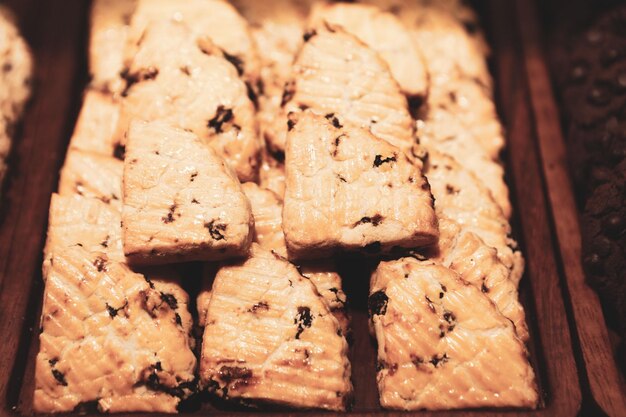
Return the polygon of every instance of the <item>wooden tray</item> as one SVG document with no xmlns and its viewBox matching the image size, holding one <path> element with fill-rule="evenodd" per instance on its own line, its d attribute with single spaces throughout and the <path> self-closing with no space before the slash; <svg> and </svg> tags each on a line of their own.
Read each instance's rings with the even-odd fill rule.
<svg viewBox="0 0 626 417">
<path fill-rule="evenodd" d="M 32 414 L 31 403 L 34 381 L 34 358 L 38 349 L 39 316 L 43 289 L 41 274 L 42 249 L 44 244 L 50 194 L 56 189 L 58 175 L 80 103 L 81 93 L 86 81 L 85 60 L 88 2 L 80 0 L 9 0 L 9 4 L 21 18 L 22 28 L 36 55 L 36 93 L 26 115 L 14 152 L 0 224 L 0 334 L 4 339 L 0 346 L 0 417 Z M 399 413 L 382 411 L 378 404 L 375 380 L 375 351 L 367 330 L 365 277 L 349 278 L 345 284 L 352 307 L 354 342 L 351 349 L 356 402 L 351 415 L 386 416 L 402 415 L 511 416 L 574 416 L 590 403 L 581 393 L 579 374 L 587 375 L 583 360 L 576 363 L 561 285 L 566 278 L 559 264 L 561 256 L 554 234 L 550 208 L 544 191 L 555 185 L 545 180 L 537 143 L 534 102 L 529 95 L 522 44 L 516 32 L 517 18 L 512 2 L 492 1 L 477 3 L 491 41 L 499 107 L 503 121 L 508 131 L 509 148 L 506 160 L 515 214 L 514 227 L 527 261 L 527 269 L 520 291 L 531 333 L 530 352 L 542 395 L 542 403 L 538 410 L 486 410 L 432 413 Z M 204 402 L 190 409 L 189 414 L 204 415 L 210 412 L 222 415 L 253 414 L 214 408 Z M 359 275 L 358 268 L 354 268 L 350 275 Z M 293 412 L 280 414 L 287 416 L 302 414 Z M 595 326 L 604 326 L 603 322 L 595 322 Z M 603 368 L 593 370 L 602 374 Z"/>
<path fill-rule="evenodd" d="M 575 351 L 578 361 L 583 364 L 581 378 L 587 401 L 587 409 L 613 416 L 626 415 L 626 382 L 623 375 L 615 366 L 614 355 L 606 326 L 602 308 L 597 295 L 585 282 L 585 277 L 581 261 L 581 240 L 579 220 L 572 185 L 568 174 L 566 150 L 559 120 L 561 120 L 551 87 L 542 34 L 538 25 L 538 17 L 534 3 L 517 0 L 517 7 L 521 31 L 524 61 L 538 142 L 539 150 L 556 237 L 559 246 L 561 267 L 565 278 L 565 285 L 569 300 L 568 307 L 574 324 L 577 341 Z M 560 4 L 575 7 L 575 3 L 561 2 Z"/>
</svg>

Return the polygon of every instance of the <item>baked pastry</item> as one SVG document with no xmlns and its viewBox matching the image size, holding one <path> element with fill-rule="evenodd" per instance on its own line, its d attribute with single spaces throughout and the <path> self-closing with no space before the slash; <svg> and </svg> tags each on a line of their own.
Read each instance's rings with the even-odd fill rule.
<svg viewBox="0 0 626 417">
<path fill-rule="evenodd" d="M 510 270 L 510 279 L 517 285 L 522 277 L 524 268 L 524 261 L 521 253 L 517 248 L 517 243 L 510 237 L 511 229 L 508 220 L 486 187 L 475 177 L 452 158 L 444 154 L 434 151 L 429 151 L 423 172 L 429 180 L 433 195 L 436 201 L 436 209 L 439 216 L 444 216 L 463 226 L 465 230 L 472 232 L 482 239 L 487 245 L 496 249 L 499 260 Z"/>
<path fill-rule="evenodd" d="M 91 86 L 95 89 L 113 95 L 119 95 L 124 89 L 127 82 L 121 77 L 124 67 L 124 51 L 128 38 L 130 21 L 138 0 L 94 0 L 91 7 L 90 18 L 90 33 L 88 51 L 88 59 L 89 73 L 91 77 Z"/>
<path fill-rule="evenodd" d="M 52 262 L 51 258 L 53 254 L 69 247 L 80 247 L 90 252 L 96 252 L 105 254 L 107 259 L 119 262 L 124 262 L 121 234 L 121 216 L 119 210 L 97 199 L 84 197 L 77 195 L 63 195 L 53 194 L 51 198 L 49 214 L 48 233 L 44 253 L 44 280 L 46 276 L 46 270 Z"/>
<path fill-rule="evenodd" d="M 261 188 L 253 183 L 245 183 L 242 187 L 246 195 L 250 201 L 255 222 L 255 242 L 258 242 L 260 247 L 286 258 L 288 254 L 282 227 L 282 214 L 283 202 L 277 195 L 270 191 Z M 350 319 L 346 308 L 347 298 L 342 288 L 342 281 L 333 260 L 329 259 L 313 261 L 300 261 L 297 265 L 301 274 L 310 279 L 327 304 L 330 311 L 338 321 L 343 334 L 347 336 L 350 334 Z"/>
<path fill-rule="evenodd" d="M 476 287 L 465 282 L 454 272 L 442 266 L 421 262 L 413 258 L 404 258 L 396 261 L 382 262 L 373 274 L 368 305 L 378 344 L 378 382 L 381 405 L 385 408 L 412 410 L 425 409 L 432 410 L 487 407 L 517 407 L 536 408 L 538 400 L 534 373 L 527 359 L 527 353 L 523 343 L 517 336 L 511 322 L 499 313 L 490 299 Z"/>
<path fill-rule="evenodd" d="M 174 412 L 180 401 L 195 390 L 194 373 L 196 361 L 192 351 L 193 341 L 190 336 L 192 322 L 188 309 L 188 296 L 177 282 L 177 277 L 165 271 L 147 276 L 135 273 L 124 264 L 121 237 L 120 214 L 114 207 L 99 200 L 77 196 L 52 195 L 49 228 L 43 267 L 45 284 L 39 352 L 36 361 L 34 407 L 37 412 L 66 412 L 75 410 L 83 404 L 95 403 L 102 412 L 143 411 Z"/>
<path fill-rule="evenodd" d="M 74 131 L 70 140 L 70 149 L 74 149 L 96 153 L 108 156 L 112 156 L 122 160 L 124 157 L 124 146 L 122 142 L 117 141 L 114 134 L 119 121 L 120 107 L 119 101 L 109 94 L 93 89 L 87 89 L 83 96 L 83 100 L 79 115 L 74 128 Z"/>
<path fill-rule="evenodd" d="M 213 284 L 204 333 L 200 366 L 200 381 L 209 391 L 222 398 L 237 400 L 245 404 L 272 404 L 300 408 L 315 408 L 344 411 L 351 402 L 352 386 L 350 379 L 351 368 L 347 356 L 348 345 L 336 320 L 310 281 L 301 275 L 295 267 L 282 258 L 253 244 L 250 257 L 243 261 L 220 268 Z"/>
<path fill-rule="evenodd" d="M 122 218 L 124 233 L 124 251 L 130 262 L 137 264 L 158 264 L 196 260 L 216 260 L 245 255 L 251 243 L 254 223 L 249 203 L 242 191 L 239 183 L 224 161 L 209 147 L 204 144 L 195 134 L 171 127 L 163 122 L 148 123 L 135 121 L 128 130 L 126 156 L 124 161 L 123 204 Z"/>
<path fill-rule="evenodd" d="M 402 93 L 398 84 L 392 76 L 386 63 L 379 55 L 356 38 L 337 26 L 323 25 L 307 33 L 305 42 L 294 62 L 291 81 L 286 85 L 283 97 L 283 117 L 276 117 L 277 129 L 277 137 L 269 138 L 268 147 L 274 150 L 283 151 L 289 124 L 289 114 L 308 110 L 320 115 L 334 113 L 344 124 L 370 130 L 373 135 L 390 143 L 409 155 L 415 143 L 414 132 L 414 123 L 409 113 L 407 99 Z"/>
<path fill-rule="evenodd" d="M 111 156 L 107 156 L 85 151 L 70 149 L 67 154 L 65 162 L 61 172 L 58 188 L 59 195 L 79 195 L 100 200 L 107 204 L 111 204 L 117 210 L 121 210 L 122 204 L 122 184 L 123 162 Z"/>
<path fill-rule="evenodd" d="M 189 345 L 189 329 L 183 327 L 182 315 L 188 316 L 186 295 L 176 284 L 153 281 L 133 272 L 124 264 L 107 258 L 106 254 L 89 251 L 74 245 L 51 253 L 44 294 L 39 352 L 36 359 L 34 409 L 38 412 L 66 412 L 76 410 L 81 404 L 95 402 L 102 412 L 143 411 L 175 412 L 179 402 L 193 391 L 196 360 Z M 186 324 L 192 321 L 187 316 Z"/>
<path fill-rule="evenodd" d="M 235 171 L 240 181 L 255 181 L 258 175 L 259 161 L 262 143 L 258 135 L 254 106 L 249 98 L 245 83 L 240 79 L 236 68 L 208 38 L 199 39 L 184 24 L 168 21 L 162 21 L 149 24 L 140 39 L 137 52 L 129 64 L 126 78 L 131 81 L 125 92 L 117 137 L 122 142 L 130 122 L 135 118 L 142 120 L 167 122 L 178 128 L 191 130 L 220 154 Z"/>
<path fill-rule="evenodd" d="M 333 114 L 319 116 L 308 110 L 291 117 L 286 149 L 286 188 L 283 212 L 283 225 L 289 256 L 298 259 L 310 259 L 321 258 L 337 250 L 356 251 L 373 254 L 378 254 L 430 245 L 436 241 L 438 236 L 437 224 L 428 182 L 423 176 L 419 165 L 415 164 L 398 148 L 372 135 L 369 131 L 346 125 L 344 119 Z"/>
<path fill-rule="evenodd" d="M 187 26 L 197 38 L 209 38 L 224 53 L 224 57 L 234 65 L 239 73 L 249 84 L 249 88 L 256 88 L 259 77 L 260 65 L 257 48 L 247 22 L 228 1 L 220 0 L 187 0 L 183 1 L 175 0 L 137 0 L 137 6 L 132 16 L 129 37 L 126 52 L 127 56 L 133 56 L 135 52 L 133 46 L 138 44 L 146 29 L 152 22 L 167 21 L 180 22 Z"/>
<path fill-rule="evenodd" d="M 460 278 L 476 287 L 494 303 L 500 313 L 513 322 L 518 337 L 525 342 L 529 339 L 528 328 L 525 319 L 525 312 L 520 302 L 516 282 L 511 279 L 511 272 L 498 257 L 496 249 L 485 244 L 483 240 L 473 232 L 467 231 L 465 227 L 445 217 L 439 217 L 440 240 L 434 247 L 428 249 L 425 254 L 429 260 L 438 263 L 458 273 Z"/>
<path fill-rule="evenodd" d="M 391 13 L 383 11 L 373 5 L 338 3 L 333 4 L 325 3 L 316 3 L 312 8 L 309 19 L 308 27 L 315 28 L 327 23 L 333 26 L 340 26 L 348 32 L 354 35 L 378 54 L 387 63 L 393 77 L 398 83 L 403 93 L 410 97 L 423 100 L 428 92 L 428 76 L 422 56 L 415 39 L 410 34 L 399 19 Z"/>
</svg>

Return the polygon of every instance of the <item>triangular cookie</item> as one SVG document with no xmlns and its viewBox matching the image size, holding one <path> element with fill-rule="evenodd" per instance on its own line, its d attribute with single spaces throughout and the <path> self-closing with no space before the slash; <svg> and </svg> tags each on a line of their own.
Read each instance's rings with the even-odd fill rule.
<svg viewBox="0 0 626 417">
<path fill-rule="evenodd" d="M 305 42 L 295 60 L 293 67 L 293 78 L 285 87 L 283 98 L 283 110 L 282 117 L 277 117 L 276 135 L 268 137 L 270 147 L 276 151 L 284 150 L 289 123 L 289 114 L 301 112 L 308 109 L 320 115 L 332 113 L 338 116 L 344 124 L 358 127 L 370 130 L 373 135 L 385 140 L 399 148 L 410 156 L 415 142 L 414 134 L 415 126 L 408 109 L 408 102 L 385 62 L 375 51 L 338 26 L 323 25 L 305 35 Z"/>
<path fill-rule="evenodd" d="M 537 405 L 538 397 L 533 370 L 529 364 L 524 344 L 516 335 L 512 323 L 499 313 L 493 303 L 479 289 L 461 280 L 455 272 L 442 266 L 420 262 L 412 257 L 381 263 L 373 274 L 368 304 L 378 344 L 378 383 L 381 405 L 386 408 L 410 410 L 427 409 L 431 410 L 488 407 L 524 407 L 533 408 Z"/>
<path fill-rule="evenodd" d="M 211 148 L 205 146 L 195 134 L 171 127 L 161 122 L 134 122 L 129 130 L 124 169 L 124 196 L 122 217 L 124 233 L 124 251 L 130 261 L 140 264 L 157 264 L 195 260 L 216 260 L 241 255 L 245 255 L 252 239 L 253 220 L 249 203 L 242 191 L 240 184 L 226 164 Z"/>
<path fill-rule="evenodd" d="M 90 252 L 79 245 L 55 251 L 50 254 L 41 321 L 40 350 L 36 358 L 34 408 L 38 412 L 54 412 L 73 411 L 82 404 L 95 402 L 102 412 L 147 411 L 174 412 L 180 400 L 194 391 L 196 359 L 191 349 L 192 340 L 189 336 L 190 315 L 187 309 L 188 297 L 178 285 L 149 279 L 128 269 L 126 265 L 108 258 L 106 253 Z"/>
<path fill-rule="evenodd" d="M 325 23 L 340 26 L 348 32 L 354 35 L 368 46 L 378 53 L 387 64 L 394 78 L 404 93 L 409 96 L 424 98 L 427 94 L 428 84 L 428 76 L 422 56 L 415 41 L 399 19 L 390 12 L 386 12 L 373 5 L 340 3 L 318 3 L 313 6 L 309 19 L 308 26 L 312 28 L 320 27 Z"/>
<path fill-rule="evenodd" d="M 142 34 L 136 53 L 131 56 L 128 70 L 125 74 L 128 84 L 124 97 L 117 136 L 122 142 L 131 121 L 135 119 L 167 122 L 176 127 L 192 131 L 213 148 L 230 164 L 243 182 L 257 179 L 262 141 L 258 134 L 254 105 L 248 96 L 248 89 L 239 76 L 236 67 L 225 59 L 222 51 L 213 44 L 210 39 L 199 39 L 182 23 L 166 20 L 150 23 Z"/>
<path fill-rule="evenodd" d="M 347 356 L 348 346 L 337 322 L 311 282 L 300 274 L 296 268 L 284 259 L 253 244 L 250 257 L 246 260 L 220 269 L 215 279 L 207 312 L 200 367 L 201 382 L 212 392 L 221 397 L 248 403 L 268 403 L 299 408 L 316 408 L 334 410 L 345 410 L 350 401 L 352 390 L 350 378 L 351 368 Z"/>
<path fill-rule="evenodd" d="M 426 246 L 436 242 L 438 235 L 437 225 L 430 188 L 418 165 L 409 160 L 401 150 L 363 129 L 344 127 L 343 120 L 333 114 L 318 116 L 308 110 L 292 119 L 286 150 L 286 192 L 283 213 L 283 228 L 290 256 L 303 259 L 320 258 L 336 250 L 361 251 L 375 254 Z"/>
</svg>

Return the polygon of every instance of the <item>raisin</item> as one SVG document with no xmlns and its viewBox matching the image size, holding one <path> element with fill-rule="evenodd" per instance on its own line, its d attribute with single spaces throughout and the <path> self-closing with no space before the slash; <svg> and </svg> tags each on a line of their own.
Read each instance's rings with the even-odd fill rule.
<svg viewBox="0 0 626 417">
<path fill-rule="evenodd" d="M 98 272 L 107 271 L 107 268 L 106 259 L 102 257 L 97 257 L 93 262 L 93 264 L 97 269 Z"/>
<path fill-rule="evenodd" d="M 208 229 L 210 234 L 213 239 L 218 241 L 221 240 L 225 240 L 225 236 L 224 236 L 223 232 L 225 232 L 227 228 L 227 226 L 228 225 L 219 223 L 217 225 L 215 220 L 211 220 L 210 222 L 205 223 L 205 227 Z"/>
<path fill-rule="evenodd" d="M 218 134 L 223 132 L 223 125 L 233 120 L 233 113 L 232 109 L 228 109 L 221 105 L 217 107 L 216 113 L 213 119 L 209 120 L 207 125 L 209 129 L 213 129 Z"/>
<path fill-rule="evenodd" d="M 236 69 L 239 76 L 243 75 L 244 71 L 244 61 L 239 57 L 235 55 L 230 54 L 225 51 L 222 51 L 225 59 L 231 63 Z"/>
<path fill-rule="evenodd" d="M 61 372 L 54 368 L 51 370 L 54 377 L 60 385 L 65 386 L 69 385 L 68 384 L 65 378 L 65 375 Z"/>
<path fill-rule="evenodd" d="M 335 128 L 339 129 L 343 127 L 334 113 L 330 113 L 325 115 L 325 118 L 330 121 Z"/>
<path fill-rule="evenodd" d="M 308 42 L 313 36 L 317 35 L 317 34 L 316 30 L 313 29 L 304 33 L 303 38 L 304 42 Z"/>
<path fill-rule="evenodd" d="M 298 339 L 305 328 L 311 327 L 313 318 L 309 307 L 298 307 L 296 316 L 294 320 L 294 324 L 297 324 L 298 328 L 295 338 Z"/>
<path fill-rule="evenodd" d="M 376 155 L 375 158 L 373 165 L 374 167 L 378 167 L 385 163 L 389 163 L 394 162 L 396 161 L 396 157 L 395 155 L 390 157 L 384 158 L 380 155 Z"/>
<path fill-rule="evenodd" d="M 219 371 L 220 378 L 224 381 L 228 383 L 234 380 L 246 380 L 252 378 L 253 374 L 252 370 L 248 368 L 244 367 L 240 367 L 222 366 Z"/>
<path fill-rule="evenodd" d="M 382 223 L 384 219 L 384 217 L 379 214 L 377 214 L 372 217 L 363 217 L 352 226 L 356 227 L 362 224 L 371 224 L 375 227 Z"/>
<path fill-rule="evenodd" d="M 161 292 L 160 295 L 161 300 L 167 304 L 172 310 L 178 309 L 178 305 L 177 300 L 175 296 L 171 294 Z"/>
<path fill-rule="evenodd" d="M 372 317 L 375 315 L 385 315 L 387 310 L 388 297 L 382 289 L 378 291 L 373 293 L 368 299 L 368 309 L 370 317 Z"/>
</svg>

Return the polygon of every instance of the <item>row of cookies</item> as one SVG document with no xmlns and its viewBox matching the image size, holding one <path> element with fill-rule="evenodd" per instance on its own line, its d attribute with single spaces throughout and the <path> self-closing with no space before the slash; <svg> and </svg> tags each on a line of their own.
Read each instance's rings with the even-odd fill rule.
<svg viewBox="0 0 626 417">
<path fill-rule="evenodd" d="M 7 160 L 10 154 L 12 138 L 15 133 L 16 125 L 20 120 L 26 103 L 31 93 L 33 70 L 33 58 L 29 47 L 19 32 L 15 18 L 8 9 L 0 6 L 0 185 L 2 184 L 7 168 Z"/>
<path fill-rule="evenodd" d="M 418 351 L 412 352 L 384 342 L 388 333 L 383 330 L 394 324 L 403 325 L 396 315 L 376 332 L 379 343 L 379 383 L 382 405 L 391 408 L 448 408 L 487 405 L 535 406 L 537 399 L 533 373 L 526 360 L 524 344 L 528 337 L 523 308 L 518 299 L 517 286 L 523 270 L 523 260 L 510 236 L 508 193 L 502 179 L 502 168 L 496 158 L 503 143 L 500 128 L 490 94 L 472 95 L 472 102 L 480 104 L 477 115 L 466 102 L 466 116 L 456 109 L 445 109 L 449 127 L 459 132 L 467 130 L 456 120 L 459 115 L 473 121 L 476 128 L 491 129 L 494 144 L 491 148 L 477 141 L 487 136 L 474 133 L 446 139 L 466 146 L 465 151 L 455 154 L 435 141 L 421 141 L 428 151 L 427 155 L 414 147 L 416 141 L 411 133 L 410 123 L 402 124 L 401 120 L 410 120 L 401 84 L 395 85 L 381 61 L 385 60 L 381 53 L 378 58 L 367 54 L 366 46 L 377 42 L 376 34 L 382 31 L 371 30 L 374 21 L 386 26 L 386 33 L 393 33 L 400 25 L 390 14 L 367 5 L 314 5 L 312 16 L 324 13 L 331 17 L 324 22 L 340 23 L 341 28 L 334 27 L 332 23 L 305 33 L 304 44 L 296 53 L 292 71 L 297 75 L 287 75 L 286 86 L 281 96 L 282 114 L 288 118 L 285 159 L 287 189 L 283 222 L 288 223 L 290 199 L 305 200 L 297 211 L 307 218 L 300 218 L 300 228 L 308 221 L 310 226 L 301 233 L 309 239 L 301 251 L 309 256 L 315 244 L 310 242 L 311 237 L 326 231 L 321 221 L 315 222 L 318 211 L 334 232 L 343 226 L 332 221 L 345 218 L 339 195 L 355 175 L 334 168 L 335 179 L 327 175 L 320 181 L 320 172 L 332 165 L 326 151 L 330 148 L 330 156 L 343 162 L 355 156 L 343 152 L 343 143 L 359 143 L 356 154 L 363 155 L 362 149 L 376 149 L 368 140 L 355 138 L 354 129 L 340 129 L 346 124 L 369 127 L 369 131 L 395 145 L 407 154 L 424 161 L 423 172 L 428 179 L 433 194 L 441 232 L 439 243 L 426 250 L 421 259 L 428 264 L 444 265 L 458 281 L 471 284 L 482 294 L 472 296 L 493 301 L 497 310 L 489 302 L 485 304 L 499 320 L 504 338 L 510 342 L 508 346 L 516 368 L 507 381 L 493 379 L 479 390 L 476 385 L 454 399 L 437 396 L 437 386 L 430 376 L 440 362 L 417 366 L 410 356 L 423 358 L 446 355 L 446 363 L 450 360 L 445 351 L 428 355 Z M 431 80 L 426 101 L 437 100 L 438 88 L 447 85 L 444 81 L 431 81 L 437 77 L 461 82 L 463 77 L 482 78 L 484 86 L 490 82 L 479 37 L 472 39 L 465 30 L 455 32 L 446 39 L 433 38 L 429 46 L 444 52 L 438 63 L 425 60 Z M 492 153 L 485 170 L 499 170 L 504 192 L 497 201 L 495 191 L 479 181 L 467 164 L 465 153 L 476 148 L 468 157 L 484 151 L 483 147 Z M 411 10 L 432 21 L 434 29 L 416 28 L 416 32 L 438 29 L 449 35 L 438 17 L 441 10 L 424 5 Z M 461 41 L 474 47 L 464 46 L 460 51 L 466 51 L 476 65 L 468 67 L 476 73 L 463 73 L 449 44 L 457 44 Z M 381 298 L 387 306 L 388 298 L 373 279 L 372 286 L 371 315 L 375 323 L 381 321 Z M 435 395 L 431 399 L 410 385 L 411 375 L 396 373 L 398 367 L 409 368 L 417 377 L 427 375 L 421 383 L 429 383 Z M 298 128 L 311 110 L 329 116 L 333 125 L 319 129 L 324 120 L 308 121 L 309 135 Z M 381 187 L 375 187 L 376 191 L 362 194 L 356 211 L 353 206 L 350 214 L 357 215 L 368 208 L 367 199 L 378 201 Z M 379 227 L 388 219 L 379 213 L 361 218 L 346 226 L 363 223 L 373 228 Z M 376 168 L 386 163 L 399 164 L 395 155 L 377 154 L 371 166 L 363 165 L 361 169 Z M 280 24 L 269 18 L 258 25 L 260 37 L 270 38 L 269 30 Z M 363 25 L 369 25 L 369 39 L 359 38 L 361 45 L 342 30 L 358 34 Z M 456 357 L 446 368 L 473 367 L 476 363 Z M 269 134 L 268 147 L 281 159 L 280 143 L 271 139 L 276 130 Z M 305 152 L 293 157 L 289 143 L 307 144 Z M 368 120 L 367 110 L 372 103 L 378 104 L 375 115 L 384 121 Z M 365 93 L 359 94 L 357 82 L 369 87 L 378 103 Z M 394 354 L 395 361 L 390 362 L 387 351 L 405 352 L 404 363 Z M 337 205 L 331 215 L 323 210 L 325 200 Z M 443 14 L 445 23 L 460 25 L 451 14 Z M 317 240 L 326 244 L 333 241 L 332 233 L 327 233 Z M 437 330 L 435 340 L 447 341 L 448 335 Z M 500 390 L 504 386 L 511 389 L 512 396 L 503 396 Z M 434 113 L 426 105 L 418 111 L 429 116 Z M 428 331 L 420 330 L 408 336 L 420 338 Z M 365 14 L 378 15 L 379 19 L 358 19 Z M 395 262 L 411 265 L 416 260 L 407 258 Z M 320 183 L 324 185 L 322 197 L 315 198 Z M 479 352 L 488 339 L 472 346 Z M 290 228 L 288 224 L 284 226 L 288 246 Z M 380 240 L 375 240 L 380 246 L 371 249 L 379 252 L 384 245 Z M 421 302 L 435 314 L 430 302 Z M 317 145 L 321 130 L 324 143 Z M 431 344 L 424 351 L 437 351 Z M 438 268 L 437 275 L 445 274 L 445 269 Z M 396 278 L 408 278 L 409 274 L 402 273 Z M 296 195 L 289 193 L 292 186 L 297 190 Z M 395 65 L 391 59 L 387 59 L 386 65 Z M 308 181 L 301 184 L 296 180 L 303 178 Z M 417 121 L 418 130 L 425 121 Z M 305 174 L 299 175 L 294 168 L 298 168 Z M 435 128 L 433 132 L 440 134 L 441 129 Z M 344 250 L 348 246 L 344 236 Z M 391 188 L 398 185 L 389 181 Z M 275 40 L 276 45 L 286 44 Z M 368 188 L 355 185 L 364 191 Z M 411 49 L 403 46 L 405 53 Z M 445 292 L 438 292 L 440 299 Z"/>
<path fill-rule="evenodd" d="M 536 401 L 532 370 L 525 360 L 525 321 L 517 297 L 517 282 L 521 274 L 521 255 L 510 247 L 508 219 L 491 190 L 481 185 L 465 167 L 430 144 L 427 155 L 416 143 L 409 104 L 431 96 L 432 81 L 398 83 L 406 60 L 375 34 L 407 32 L 392 14 L 370 7 L 317 5 L 299 46 L 276 110 L 264 119 L 264 109 L 277 103 L 275 92 L 267 92 L 262 65 L 255 70 L 254 49 L 239 36 L 248 29 L 228 3 L 199 1 L 181 6 L 169 1 L 114 3 L 127 11 L 113 16 L 94 7 L 92 51 L 122 51 L 123 70 L 99 73 L 116 54 L 96 53 L 91 62 L 94 85 L 106 92 L 88 91 L 58 190 L 98 199 L 120 213 L 124 231 L 108 233 L 134 265 L 217 259 L 248 253 L 244 261 L 207 267 L 206 280 L 214 283 L 198 302 L 205 328 L 199 374 L 202 385 L 219 396 L 247 402 L 269 402 L 292 406 L 343 409 L 349 402 L 351 389 L 341 282 L 332 265 L 303 263 L 304 278 L 285 258 L 325 258 L 339 250 L 364 250 L 372 255 L 394 254 L 424 246 L 419 267 L 434 272 L 443 289 L 471 291 L 466 301 L 450 307 L 439 294 L 446 330 L 438 343 L 451 343 L 459 333 L 469 358 L 427 343 L 425 352 L 403 350 L 388 328 L 399 328 L 416 310 L 399 307 L 398 314 L 386 315 L 396 304 L 384 290 L 395 281 L 377 279 L 386 263 L 381 264 L 372 279 L 371 312 L 379 344 L 379 382 L 382 406 L 393 408 L 452 408 L 478 406 L 532 406 Z M 162 380 L 171 380 L 173 358 L 167 356 L 128 378 L 142 389 L 120 392 L 105 384 L 106 394 L 98 399 L 100 408 L 113 411 L 121 395 L 131 398 L 127 410 L 157 408 L 170 411 L 191 385 L 165 386 Z M 503 350 L 477 355 L 480 369 L 496 356 L 509 358 L 513 368 L 506 379 L 487 378 L 482 386 L 471 373 L 469 392 L 441 401 L 436 382 L 456 368 L 477 367 L 472 354 L 485 351 L 480 331 L 498 329 Z M 42 366 L 52 388 L 67 387 L 63 395 L 87 402 L 90 394 L 72 392 L 70 357 L 57 358 L 43 351 Z M 433 385 L 434 399 L 408 400 L 422 383 L 395 371 L 400 364 Z M 354 13 L 378 25 L 369 41 L 346 29 L 360 20 Z M 284 207 L 280 216 L 280 198 L 244 181 L 257 178 L 261 156 L 260 180 L 279 192 L 284 186 Z M 255 134 L 254 98 L 272 157 Z M 108 258 L 94 252 L 92 264 L 101 273 L 109 270 Z M 44 385 L 41 396 L 64 409 L 57 392 Z M 65 247 L 51 245 L 50 230 L 46 259 L 65 254 Z M 166 402 L 141 402 L 135 398 L 163 393 Z M 119 317 L 113 301 L 104 301 L 112 323 Z M 161 305 L 183 307 L 161 291 Z M 409 341 L 423 339 L 430 327 L 409 334 Z M 418 304 L 435 314 L 438 308 L 420 296 Z M 464 315 L 471 302 L 482 307 L 475 316 Z M 462 329 L 477 316 L 485 327 Z M 111 244 L 108 238 L 96 242 L 100 253 Z M 405 352 L 409 357 L 391 361 L 387 354 Z M 257 223 L 267 212 L 269 229 Z M 180 313 L 173 323 L 185 330 Z M 97 36 L 103 26 L 112 37 Z M 394 316 L 388 327 L 376 323 Z M 122 40 L 115 49 L 101 45 Z M 394 262 L 410 264 L 415 258 L 404 258 Z M 227 30 L 219 30 L 222 23 L 231 22 Z M 405 36 L 404 51 L 413 38 Z M 412 65 L 422 58 L 416 50 Z M 448 383 L 460 382 L 448 374 Z M 425 274 L 414 274 L 418 283 Z M 125 153 L 123 162 L 113 159 Z"/>
<path fill-rule="evenodd" d="M 44 265 L 45 290 L 40 353 L 37 359 L 35 408 L 40 411 L 67 411 L 95 402 L 100 411 L 174 411 L 181 400 L 197 389 L 186 292 L 168 269 L 142 270 L 135 265 L 184 261 L 214 253 L 216 260 L 247 252 L 253 237 L 260 242 L 260 230 L 255 230 L 248 201 L 233 170 L 244 180 L 256 176 L 254 160 L 242 161 L 239 150 L 254 142 L 253 104 L 234 58 L 207 39 L 196 43 L 187 26 L 168 21 L 156 24 L 149 18 L 132 57 L 122 78 L 117 73 L 103 84 L 95 72 L 92 87 L 87 90 L 60 179 L 59 195 L 53 195 Z M 206 325 L 200 368 L 201 386 L 219 395 L 295 406 L 343 409 L 349 402 L 351 387 L 345 335 L 347 325 L 340 279 L 330 266 L 310 265 L 306 280 L 294 266 L 274 252 L 255 244 L 237 275 L 241 282 L 220 278 L 231 269 L 222 265 L 215 278 L 209 311 L 201 317 Z M 102 39 L 131 36 L 134 25 L 144 25 L 141 13 L 167 13 L 168 2 L 161 2 L 164 9 L 152 10 L 153 2 L 135 3 L 132 23 L 104 6 L 117 6 L 120 11 L 129 5 L 104 1 L 94 3 L 91 44 L 92 66 L 112 58 Z M 147 97 L 167 99 L 176 94 L 184 100 L 206 104 L 209 96 L 228 105 L 216 104 L 209 122 L 195 132 L 184 111 L 195 107 L 179 102 L 163 114 Z M 266 340 L 260 340 L 258 323 L 251 328 L 253 339 L 243 352 L 240 339 L 226 342 L 213 334 L 228 325 L 239 325 L 247 309 L 267 321 Z M 250 281 L 244 265 L 257 262 L 268 280 Z M 237 309 L 219 307 L 228 290 L 235 290 L 240 298 Z M 98 363 L 89 370 L 99 383 L 84 387 L 85 374 L 75 364 Z M 189 78 L 187 89 L 168 90 L 179 74 Z M 236 386 L 246 386 L 254 380 L 258 390 L 237 396 Z M 227 146 L 206 147 L 206 138 L 221 137 Z M 284 348 L 284 357 L 275 354 L 260 362 L 259 352 L 274 352 Z M 288 390 L 273 383 L 281 374 L 293 388 Z M 96 362 L 99 354 L 116 359 L 110 366 Z M 301 370 L 281 362 L 297 360 L 304 354 Z M 212 2 L 233 16 L 233 9 L 225 2 Z M 246 304 L 255 291 L 267 299 Z M 159 332 L 166 334 L 167 346 L 153 338 Z M 258 188 L 250 192 L 271 198 L 273 194 Z M 204 16 L 216 12 L 202 1 Z M 106 334 L 115 341 L 129 340 L 126 346 L 105 340 Z M 156 86 L 145 85 L 158 76 L 163 83 Z M 244 353 L 254 354 L 254 343 L 257 351 L 245 366 Z M 336 377 L 336 387 L 319 383 Z M 307 393 L 301 390 L 302 383 L 313 383 Z M 132 121 L 140 110 L 142 122 Z M 281 292 L 269 297 L 272 287 Z M 276 361 L 272 369 L 263 369 L 272 361 Z M 207 85 L 220 89 L 206 92 Z M 69 306 L 80 306 L 79 312 Z"/>
</svg>

